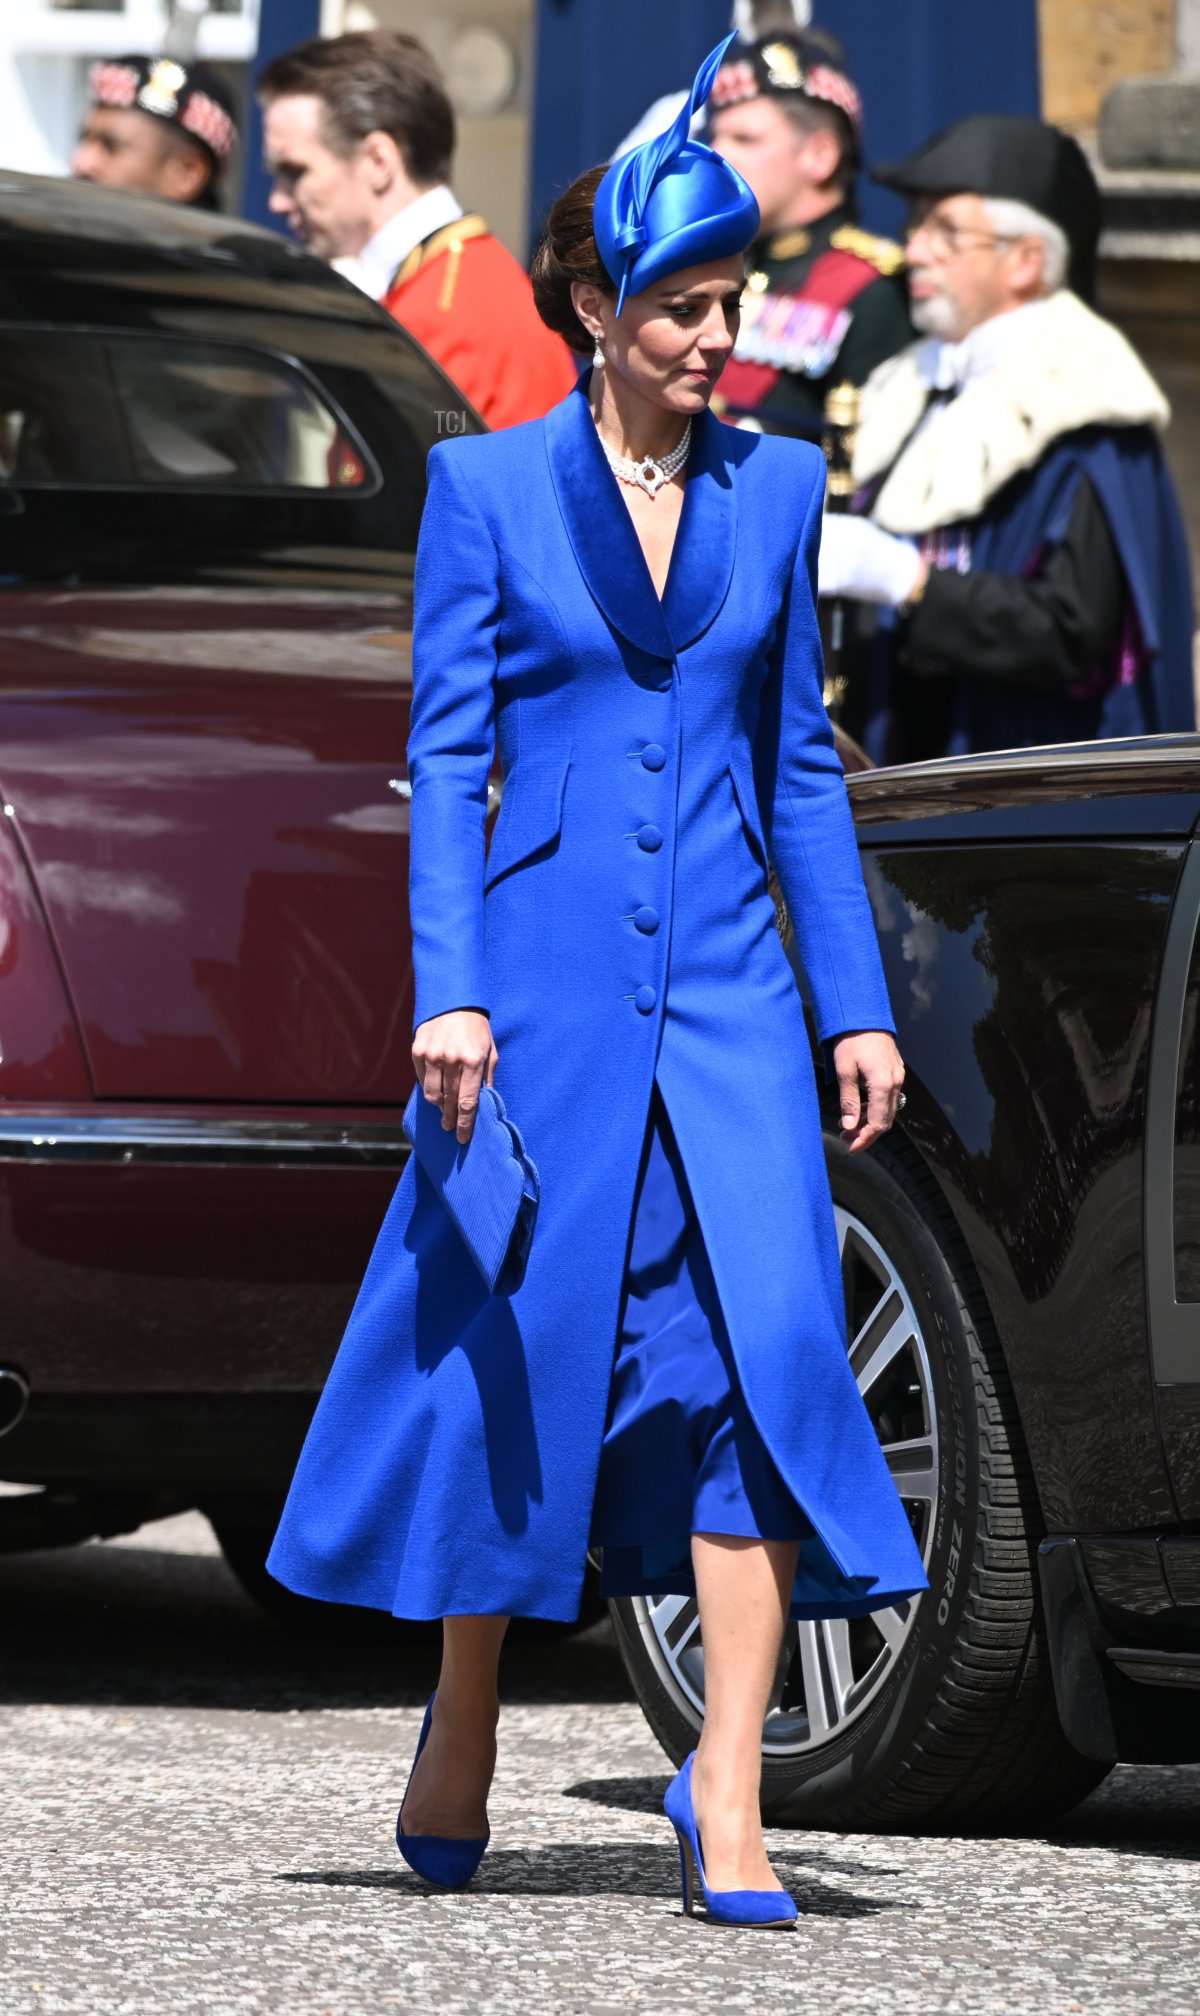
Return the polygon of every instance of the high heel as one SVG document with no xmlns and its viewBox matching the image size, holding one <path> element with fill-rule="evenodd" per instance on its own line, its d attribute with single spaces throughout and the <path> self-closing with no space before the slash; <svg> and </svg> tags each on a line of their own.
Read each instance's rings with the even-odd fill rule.
<svg viewBox="0 0 1200 2016">
<path fill-rule="evenodd" d="M 403 1815 L 407 1789 L 397 1820 L 396 1838 L 399 1851 L 411 1868 L 425 1880 L 442 1888 L 454 1890 L 464 1887 L 476 1873 L 490 1841 L 490 1828 L 482 1838 L 463 1838 L 405 1835 L 403 1828 Z M 436 1692 L 427 1706 L 410 1774 L 410 1783 L 430 1731 Z"/>
<path fill-rule="evenodd" d="M 798 1916 L 798 1906 L 787 1891 L 710 1891 L 706 1881 L 692 1797 L 692 1770 L 695 1754 L 691 1752 L 664 1796 L 664 1809 L 676 1831 L 680 1853 L 684 1915 L 693 1915 L 694 1889 L 698 1881 L 708 1919 L 715 1923 L 765 1928 L 793 1926 Z"/>
</svg>

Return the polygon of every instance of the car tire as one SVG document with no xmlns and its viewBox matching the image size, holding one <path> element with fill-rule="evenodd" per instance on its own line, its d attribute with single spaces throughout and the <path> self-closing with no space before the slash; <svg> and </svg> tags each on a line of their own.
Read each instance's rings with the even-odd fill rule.
<svg viewBox="0 0 1200 2016">
<path fill-rule="evenodd" d="M 869 1623 L 792 1626 L 764 1735 L 763 1810 L 773 1823 L 864 1830 L 1010 1829 L 1043 1824 L 1093 1790 L 1108 1768 L 1074 1752 L 1059 1726 L 1039 1601 L 1036 1560 L 1043 1525 L 1004 1360 L 965 1245 L 935 1181 L 906 1144 L 889 1142 L 862 1156 L 828 1140 L 827 1159 L 838 1223 L 854 1366 L 926 1559 L 930 1593 Z M 628 1674 L 656 1737 L 677 1764 L 693 1746 L 702 1720 L 702 1649 L 692 1600 L 635 1598 L 611 1606 Z M 872 1368 L 899 1334 L 905 1338 L 871 1384 Z"/>
<path fill-rule="evenodd" d="M 384 1612 L 359 1606 L 330 1603 L 298 1595 L 281 1584 L 266 1570 L 266 1558 L 278 1521 L 278 1510 L 260 1512 L 214 1506 L 205 1508 L 225 1561 L 244 1590 L 264 1610 L 287 1628 L 315 1635 L 376 1636 L 399 1628 L 418 1634 L 437 1633 L 439 1626 L 398 1620 Z M 512 1641 L 548 1645 L 590 1628 L 604 1616 L 606 1607 L 599 1594 L 598 1572 L 590 1563 L 585 1578 L 579 1617 L 573 1623 L 523 1618 L 513 1620 L 509 1633 Z"/>
<path fill-rule="evenodd" d="M 289 1630 L 313 1636 L 377 1637 L 387 1631 L 396 1632 L 396 1621 L 385 1612 L 360 1606 L 330 1603 L 296 1594 L 274 1579 L 265 1564 L 278 1521 L 278 1506 L 260 1509 L 241 1503 L 234 1509 L 217 1505 L 204 1507 L 227 1565 L 243 1589 L 263 1611 Z"/>
</svg>

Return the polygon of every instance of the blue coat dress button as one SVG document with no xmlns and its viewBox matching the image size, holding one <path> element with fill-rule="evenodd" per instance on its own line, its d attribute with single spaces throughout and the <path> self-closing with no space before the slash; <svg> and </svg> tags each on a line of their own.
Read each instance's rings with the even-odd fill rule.
<svg viewBox="0 0 1200 2016">
<path fill-rule="evenodd" d="M 647 853 L 654 853 L 660 850 L 663 843 L 663 837 L 661 831 L 652 824 L 644 824 L 637 832 L 636 836 L 639 847 Z"/>
<path fill-rule="evenodd" d="M 660 920 L 657 911 L 649 906 L 642 906 L 633 914 L 633 921 L 637 930 L 644 935 L 652 935 L 658 930 Z"/>
<path fill-rule="evenodd" d="M 636 1008 L 642 1015 L 648 1015 L 654 1011 L 657 997 L 655 989 L 647 985 L 643 985 L 637 989 L 634 998 Z"/>
<path fill-rule="evenodd" d="M 641 754 L 641 760 L 643 767 L 652 772 L 659 772 L 664 768 L 666 761 L 666 751 L 662 746 L 652 742 L 644 748 Z"/>
</svg>

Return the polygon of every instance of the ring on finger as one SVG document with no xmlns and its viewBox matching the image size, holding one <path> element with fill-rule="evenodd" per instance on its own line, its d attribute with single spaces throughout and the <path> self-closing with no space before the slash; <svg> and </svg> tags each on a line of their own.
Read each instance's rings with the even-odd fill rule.
<svg viewBox="0 0 1200 2016">
<path fill-rule="evenodd" d="M 896 1106 L 896 1112 L 903 1110 L 907 1102 L 905 1093 L 901 1090 L 897 1095 Z"/>
</svg>

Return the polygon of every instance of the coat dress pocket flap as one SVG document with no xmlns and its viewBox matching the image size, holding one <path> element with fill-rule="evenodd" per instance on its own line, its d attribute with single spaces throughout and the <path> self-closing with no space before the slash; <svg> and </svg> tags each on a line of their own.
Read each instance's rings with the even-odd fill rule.
<svg viewBox="0 0 1200 2016">
<path fill-rule="evenodd" d="M 500 809 L 491 839 L 484 875 L 484 891 L 501 877 L 556 840 L 560 832 L 565 787 L 570 761 L 531 763 L 526 759 L 518 761 L 504 785 Z"/>
<path fill-rule="evenodd" d="M 753 779 L 753 772 L 750 766 L 743 767 L 735 761 L 730 761 L 728 768 L 735 797 L 743 822 L 753 846 L 764 869 L 768 866 L 767 852 Z"/>
<path fill-rule="evenodd" d="M 538 1173 L 514 1124 L 508 1118 L 499 1095 L 487 1085 L 481 1088 L 476 1123 L 470 1140 L 464 1147 L 442 1124 L 441 1109 L 425 1099 L 419 1085 L 411 1097 L 401 1122 L 421 1168 L 441 1198 L 490 1293 L 512 1294 L 522 1283 L 533 1235 L 540 1193 Z"/>
</svg>

